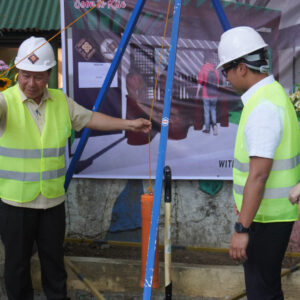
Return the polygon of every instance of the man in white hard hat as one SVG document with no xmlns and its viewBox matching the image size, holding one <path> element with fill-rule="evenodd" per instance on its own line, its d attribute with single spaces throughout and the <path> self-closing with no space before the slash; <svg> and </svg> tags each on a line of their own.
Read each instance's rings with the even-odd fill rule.
<svg viewBox="0 0 300 300">
<path fill-rule="evenodd" d="M 146 119 L 125 120 L 108 116 L 101 113 L 89 111 L 76 103 L 59 90 L 46 88 L 52 68 L 56 63 L 52 47 L 48 43 L 37 49 L 47 40 L 37 37 L 30 37 L 20 45 L 15 62 L 19 70 L 18 84 L 6 90 L 0 95 L 0 233 L 5 249 L 5 269 L 4 273 L 7 295 L 9 300 L 33 300 L 33 291 L 30 273 L 30 263 L 34 241 L 36 242 L 41 265 L 42 285 L 48 300 L 67 300 L 66 281 L 67 277 L 64 265 L 64 256 L 63 245 L 65 234 L 65 209 L 64 205 L 65 195 L 64 187 L 65 173 L 65 147 L 72 128 L 77 131 L 85 127 L 92 129 L 109 131 L 118 130 L 127 130 L 138 131 L 147 133 L 151 128 L 151 123 Z"/>
<path fill-rule="evenodd" d="M 281 287 L 281 265 L 288 243 L 294 221 L 298 220 L 298 207 L 291 204 L 288 199 L 289 190 L 299 181 L 300 172 L 299 159 L 300 150 L 299 139 L 299 127 L 295 111 L 283 88 L 268 72 L 267 45 L 259 33 L 252 28 L 245 26 L 241 26 L 229 30 L 222 34 L 218 49 L 218 53 L 220 62 L 218 66 L 227 80 L 241 97 L 244 107 L 242 112 L 237 134 L 234 155 L 233 182 L 233 192 L 238 215 L 238 219 L 235 225 L 235 232 L 232 237 L 230 245 L 230 254 L 232 258 L 244 264 L 245 281 L 248 300 L 284 299 Z"/>
</svg>

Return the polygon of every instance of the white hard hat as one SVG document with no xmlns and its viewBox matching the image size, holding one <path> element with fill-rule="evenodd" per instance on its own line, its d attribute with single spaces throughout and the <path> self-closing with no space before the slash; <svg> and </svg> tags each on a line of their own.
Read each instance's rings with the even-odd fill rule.
<svg viewBox="0 0 300 300">
<path fill-rule="evenodd" d="M 247 26 L 239 26 L 241 27 L 236 27 L 229 30 L 225 32 L 221 35 L 221 39 L 218 48 L 219 65 L 216 67 L 219 68 L 232 61 L 245 56 L 257 50 L 262 49 L 268 46 L 263 39 L 259 33 L 252 28 Z"/>
<path fill-rule="evenodd" d="M 34 50 L 46 42 L 46 39 L 42 37 L 35 37 L 33 36 L 23 41 L 18 50 L 17 55 L 15 59 L 15 63 L 17 68 L 23 70 L 37 72 L 42 72 L 50 69 L 57 64 L 56 62 L 53 49 L 51 45 L 47 43 L 35 51 Z M 19 63 L 18 62 L 32 52 L 32 54 L 28 57 Z"/>
</svg>

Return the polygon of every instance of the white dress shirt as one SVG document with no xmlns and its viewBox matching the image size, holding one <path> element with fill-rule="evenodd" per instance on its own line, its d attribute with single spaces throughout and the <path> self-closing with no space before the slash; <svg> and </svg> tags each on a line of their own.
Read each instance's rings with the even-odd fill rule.
<svg viewBox="0 0 300 300">
<path fill-rule="evenodd" d="M 269 99 L 265 99 L 256 107 L 252 111 L 249 116 L 244 129 L 244 134 L 246 141 L 245 150 L 249 153 L 249 157 L 254 156 L 273 159 L 274 158 L 275 152 L 280 143 L 282 138 L 284 113 L 283 109 L 276 106 Z M 257 90 L 262 87 L 275 81 L 274 77 L 272 75 L 263 79 L 254 85 L 244 93 L 241 97 L 244 106 Z"/>
</svg>

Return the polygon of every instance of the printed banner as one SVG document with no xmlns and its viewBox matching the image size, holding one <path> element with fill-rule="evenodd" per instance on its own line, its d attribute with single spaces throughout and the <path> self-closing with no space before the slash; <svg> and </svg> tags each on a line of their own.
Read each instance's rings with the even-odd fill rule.
<svg viewBox="0 0 300 300">
<path fill-rule="evenodd" d="M 223 31 L 210 0 L 188 0 L 183 2 L 172 98 L 172 102 L 166 158 L 166 165 L 170 165 L 174 179 L 232 179 L 233 156 L 234 142 L 242 106 L 240 99 L 216 68 L 218 42 Z M 172 22 L 172 8 L 165 40 L 163 36 L 168 4 L 167 0 L 147 0 L 108 93 L 101 106 L 100 111 L 115 117 L 131 119 L 142 117 L 149 119 L 154 94 L 156 94 L 152 116 L 153 128 L 150 138 L 150 148 L 148 142 L 148 135 L 134 132 L 92 132 L 77 168 L 76 176 L 95 178 L 149 178 L 149 173 L 155 175 L 159 144 L 162 112 L 163 108 Z M 80 104 L 91 110 L 120 42 L 122 35 L 137 1 L 132 0 L 116 1 L 112 0 L 99 3 L 92 1 L 66 0 L 61 2 L 65 25 L 69 24 L 89 9 L 96 6 L 93 10 L 66 31 L 65 38 L 62 42 L 65 55 L 66 84 L 65 91 Z M 282 21 L 282 13 L 292 13 L 292 4 L 287 11 L 280 1 L 252 1 L 258 5 L 253 5 L 221 1 L 231 26 L 247 25 L 256 28 L 270 46 L 270 52 L 272 71 L 276 78 L 282 82 L 288 93 L 292 91 L 297 77 L 291 70 L 295 65 L 291 56 L 283 63 L 281 55 L 287 58 L 287 53 L 295 53 L 296 44 L 292 34 L 287 34 Z M 70 151 L 71 157 L 78 144 L 81 134 L 77 132 Z M 289 25 L 294 34 L 299 35 L 296 23 Z M 161 64 L 156 91 L 155 84 L 160 60 Z M 164 48 L 161 56 L 161 47 L 164 40 Z"/>
</svg>

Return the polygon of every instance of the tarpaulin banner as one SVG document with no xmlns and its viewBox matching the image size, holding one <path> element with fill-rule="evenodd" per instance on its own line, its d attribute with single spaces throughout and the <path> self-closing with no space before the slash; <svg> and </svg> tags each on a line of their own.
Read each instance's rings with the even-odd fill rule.
<svg viewBox="0 0 300 300">
<path fill-rule="evenodd" d="M 218 62 L 217 55 L 218 42 L 223 31 L 211 2 L 207 0 L 185 0 L 182 5 L 180 29 L 174 79 L 166 161 L 166 165 L 171 166 L 174 179 L 232 179 L 233 156 L 234 142 L 242 106 L 240 99 L 226 81 L 221 72 L 215 69 Z M 133 119 L 140 117 L 149 118 L 154 92 L 156 97 L 152 118 L 153 128 L 150 138 L 151 173 L 155 174 L 165 87 L 172 20 L 171 13 L 165 39 L 157 89 L 154 91 L 156 76 L 160 59 L 164 28 L 168 4 L 167 0 L 147 0 L 110 88 L 99 110 L 112 116 Z M 66 31 L 63 40 L 65 71 L 65 90 L 70 97 L 90 110 L 93 106 L 116 51 L 125 28 L 136 2 L 132 0 L 86 1 L 66 0 L 61 2 L 64 26 L 69 24 L 92 7 L 96 7 Z M 120 132 L 92 132 L 76 170 L 76 177 L 105 178 L 149 178 L 149 154 L 148 135 L 142 133 Z M 285 88 L 292 92 L 295 76 L 290 80 L 292 72 L 286 72 L 286 65 L 293 65 L 291 57 L 279 73 L 280 53 L 284 53 L 285 49 L 296 49 L 295 41 L 291 41 L 292 35 L 282 37 L 281 23 L 283 12 L 281 1 L 253 1 L 256 5 L 220 1 L 231 26 L 247 25 L 256 28 L 270 46 L 271 68 L 277 79 L 282 77 Z M 70 150 L 71 157 L 77 147 L 81 132 L 76 134 Z M 292 6 L 287 12 L 292 12 Z"/>
</svg>

